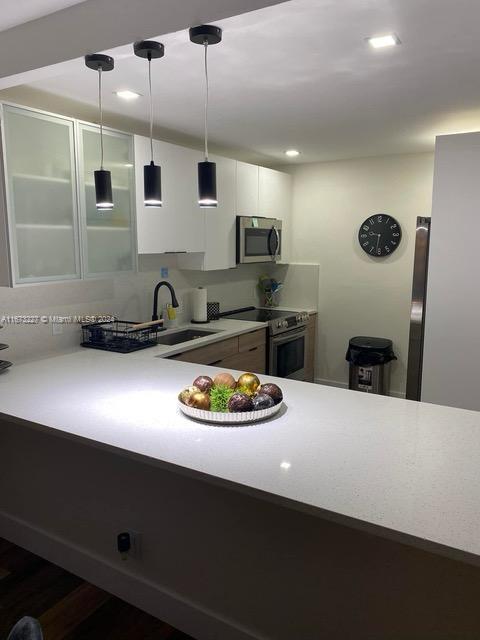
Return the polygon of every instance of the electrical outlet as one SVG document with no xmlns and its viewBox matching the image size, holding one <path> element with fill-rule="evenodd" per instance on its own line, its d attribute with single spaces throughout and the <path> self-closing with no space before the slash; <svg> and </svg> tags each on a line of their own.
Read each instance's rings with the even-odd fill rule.
<svg viewBox="0 0 480 640">
<path fill-rule="evenodd" d="M 130 549 L 123 555 L 126 560 L 128 557 L 138 559 L 140 558 L 141 550 L 141 534 L 136 531 L 127 529 L 123 531 L 129 535 Z"/>
<path fill-rule="evenodd" d="M 161 267 L 160 274 L 161 272 L 161 278 L 165 279 L 169 277 L 169 271 L 168 267 Z"/>
</svg>

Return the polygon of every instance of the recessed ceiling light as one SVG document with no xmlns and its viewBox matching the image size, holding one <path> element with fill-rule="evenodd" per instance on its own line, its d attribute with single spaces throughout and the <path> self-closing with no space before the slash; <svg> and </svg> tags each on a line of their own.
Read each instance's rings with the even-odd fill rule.
<svg viewBox="0 0 480 640">
<path fill-rule="evenodd" d="M 121 90 L 115 92 L 117 96 L 118 97 L 128 101 L 135 100 L 140 97 L 141 94 L 128 90 Z"/>
<path fill-rule="evenodd" d="M 367 38 L 367 42 L 369 43 L 371 47 L 376 49 L 389 47 L 394 46 L 401 44 L 401 42 L 399 38 L 396 34 L 392 33 L 393 34 L 388 34 L 381 36 L 371 37 Z"/>
<path fill-rule="evenodd" d="M 285 151 L 285 155 L 289 157 L 296 157 L 300 155 L 300 151 L 294 149 L 290 149 Z"/>
</svg>

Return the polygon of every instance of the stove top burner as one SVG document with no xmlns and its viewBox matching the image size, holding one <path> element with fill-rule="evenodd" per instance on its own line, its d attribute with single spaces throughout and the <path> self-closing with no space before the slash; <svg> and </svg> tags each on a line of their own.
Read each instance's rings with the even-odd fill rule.
<svg viewBox="0 0 480 640">
<path fill-rule="evenodd" d="M 226 313 L 221 313 L 222 317 L 238 320 L 261 322 L 267 322 L 269 326 L 269 331 L 271 335 L 284 332 L 306 324 L 308 320 L 308 313 L 304 312 L 284 311 L 276 309 L 268 309 L 249 308 L 245 309 Z"/>
<path fill-rule="evenodd" d="M 252 310 L 228 314 L 228 318 L 239 320 L 262 322 L 268 322 L 275 319 L 296 315 L 291 312 L 282 311 L 274 309 L 254 309 Z"/>
</svg>

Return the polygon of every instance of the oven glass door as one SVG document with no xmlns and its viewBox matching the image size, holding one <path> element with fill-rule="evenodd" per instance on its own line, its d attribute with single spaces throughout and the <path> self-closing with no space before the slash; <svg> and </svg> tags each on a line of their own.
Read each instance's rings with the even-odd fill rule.
<svg viewBox="0 0 480 640">
<path fill-rule="evenodd" d="M 304 380 L 305 370 L 306 342 L 306 330 L 298 332 L 289 332 L 280 336 L 272 338 L 271 361 L 271 375 L 275 375 L 280 377 Z"/>
<path fill-rule="evenodd" d="M 259 258 L 264 257 L 270 259 L 277 255 L 281 255 L 281 230 L 276 231 L 272 228 L 249 228 L 244 230 L 244 256 L 248 258 Z"/>
</svg>

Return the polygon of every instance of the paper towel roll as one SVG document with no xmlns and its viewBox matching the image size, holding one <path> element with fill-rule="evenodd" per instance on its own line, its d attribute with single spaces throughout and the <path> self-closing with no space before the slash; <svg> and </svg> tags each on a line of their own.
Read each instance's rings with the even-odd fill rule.
<svg viewBox="0 0 480 640">
<path fill-rule="evenodd" d="M 207 322 L 207 290 L 201 287 L 198 288 L 194 289 L 193 294 L 193 320 L 197 322 Z"/>
</svg>

